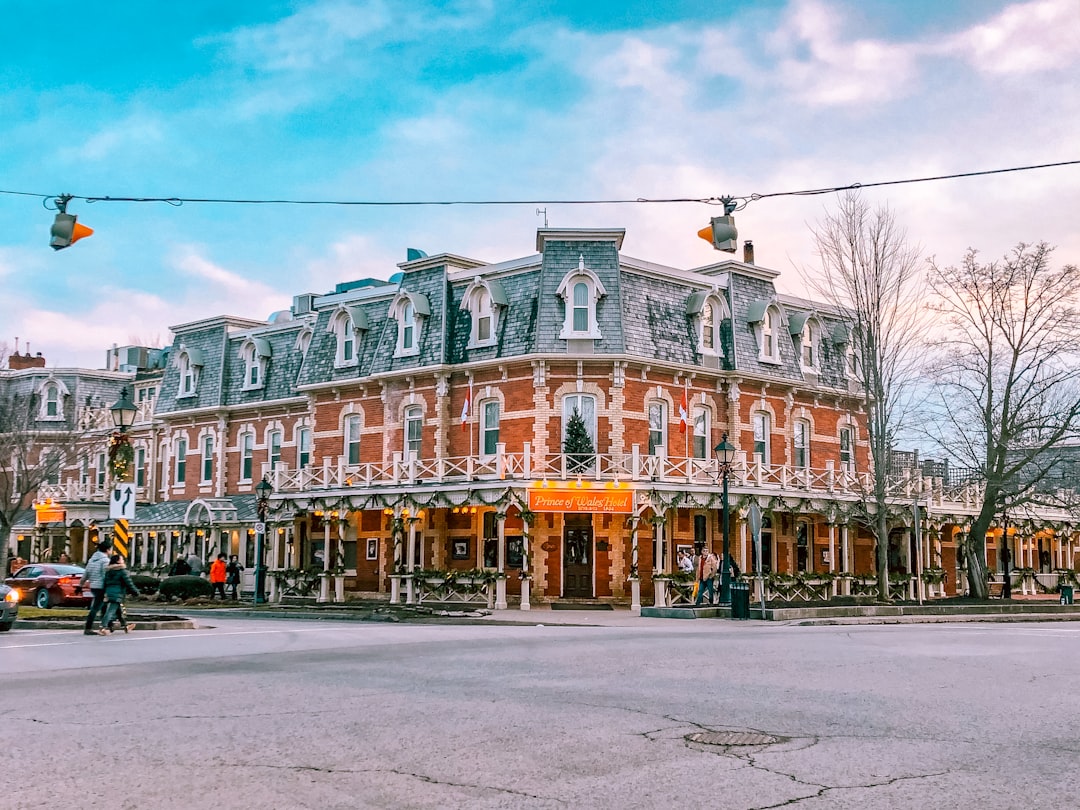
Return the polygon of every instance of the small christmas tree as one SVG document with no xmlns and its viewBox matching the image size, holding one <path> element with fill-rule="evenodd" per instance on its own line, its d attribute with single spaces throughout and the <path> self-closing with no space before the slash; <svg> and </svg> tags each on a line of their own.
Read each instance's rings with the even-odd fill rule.
<svg viewBox="0 0 1080 810">
<path fill-rule="evenodd" d="M 576 473 L 584 470 L 591 466 L 595 453 L 593 443 L 583 418 L 575 407 L 572 412 L 566 428 L 563 447 L 563 452 L 568 456 L 568 470 Z"/>
</svg>

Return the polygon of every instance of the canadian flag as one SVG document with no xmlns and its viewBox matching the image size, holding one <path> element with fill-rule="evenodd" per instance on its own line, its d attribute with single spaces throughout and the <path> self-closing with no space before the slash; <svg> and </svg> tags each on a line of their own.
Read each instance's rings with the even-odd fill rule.
<svg viewBox="0 0 1080 810">
<path fill-rule="evenodd" d="M 468 432 L 468 420 L 470 412 L 473 393 L 471 381 L 466 395 L 461 412 L 461 420 L 463 431 Z"/>
<path fill-rule="evenodd" d="M 686 433 L 688 422 L 688 401 L 686 388 L 684 388 L 679 408 L 680 422 L 680 433 Z"/>
</svg>

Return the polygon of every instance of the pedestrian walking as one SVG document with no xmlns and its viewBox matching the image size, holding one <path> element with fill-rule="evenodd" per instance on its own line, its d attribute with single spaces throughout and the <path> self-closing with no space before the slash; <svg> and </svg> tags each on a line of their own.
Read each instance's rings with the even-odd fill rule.
<svg viewBox="0 0 1080 810">
<path fill-rule="evenodd" d="M 718 560 L 715 554 L 707 550 L 703 549 L 697 564 L 698 580 L 698 589 L 695 606 L 701 605 L 706 589 L 709 593 L 709 604 L 713 602 L 714 590 L 714 578 L 718 568 Z"/>
<path fill-rule="evenodd" d="M 79 583 L 80 589 L 88 587 L 92 595 L 92 599 L 84 627 L 84 635 L 94 635 L 93 626 L 99 612 L 103 608 L 105 597 L 105 572 L 109 562 L 112 545 L 111 541 L 106 540 L 98 543 L 96 550 L 87 563 L 84 573 Z"/>
<path fill-rule="evenodd" d="M 196 576 L 201 576 L 204 569 L 204 562 L 198 555 L 193 552 L 187 556 L 187 562 L 190 567 L 190 574 Z"/>
<path fill-rule="evenodd" d="M 188 563 L 183 553 L 179 553 L 169 570 L 169 576 L 183 576 L 191 574 L 191 567 Z"/>
<path fill-rule="evenodd" d="M 226 581 L 231 589 L 231 596 L 234 601 L 238 600 L 238 591 L 241 581 L 241 577 L 244 567 L 238 561 L 237 555 L 232 555 L 226 569 Z"/>
<path fill-rule="evenodd" d="M 110 557 L 109 562 L 105 570 L 105 609 L 99 634 L 108 635 L 112 633 L 114 624 L 118 622 L 126 634 L 134 628 L 134 624 L 128 624 L 124 610 L 124 601 L 127 594 L 138 596 L 139 592 L 135 586 L 125 566 L 123 557 L 117 553 Z"/>
<path fill-rule="evenodd" d="M 211 599 L 219 593 L 222 601 L 226 600 L 225 586 L 227 575 L 225 557 L 225 553 L 219 553 L 217 557 L 210 567 L 209 578 L 212 588 Z"/>
</svg>

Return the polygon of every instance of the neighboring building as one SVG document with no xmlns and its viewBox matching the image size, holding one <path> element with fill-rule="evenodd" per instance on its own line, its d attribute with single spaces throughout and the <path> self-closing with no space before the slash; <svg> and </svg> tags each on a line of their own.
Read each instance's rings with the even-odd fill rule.
<svg viewBox="0 0 1080 810">
<path fill-rule="evenodd" d="M 535 254 L 494 264 L 413 250 L 390 281 L 346 282 L 328 294 L 299 293 L 290 309 L 262 322 L 223 315 L 177 326 L 158 377 L 134 383 L 155 389 L 152 409 L 133 428 L 134 446 L 144 460 L 132 555 L 135 566 L 162 570 L 178 552 L 238 554 L 251 573 L 255 556 L 256 486 L 264 478 L 273 486 L 266 552 L 276 595 L 313 587 L 324 601 L 354 592 L 437 598 L 441 572 L 492 572 L 495 606 L 559 600 L 664 600 L 674 591 L 662 576 L 673 571 L 678 547 L 721 547 L 721 480 L 714 449 L 725 433 L 738 452 L 730 479 L 731 551 L 741 570 L 804 574 L 872 574 L 875 552 L 871 538 L 857 531 L 850 518 L 867 491 L 868 453 L 860 392 L 850 376 L 849 328 L 837 307 L 777 294 L 773 272 L 747 258 L 686 270 L 633 259 L 622 253 L 623 230 L 540 229 Z M 930 515 L 920 566 L 956 571 L 956 534 L 975 509 L 971 487 L 950 490 L 940 479 L 923 477 L 913 459 L 896 500 L 902 511 L 917 492 Z M 575 413 L 583 419 L 595 455 L 564 454 L 565 429 Z M 759 566 L 744 516 L 752 498 L 765 511 Z M 913 544 L 898 534 L 890 562 L 897 571 L 914 571 Z M 1058 541 L 1059 557 L 1073 559 L 1071 537 Z M 849 576 L 844 592 L 862 587 Z"/>
</svg>

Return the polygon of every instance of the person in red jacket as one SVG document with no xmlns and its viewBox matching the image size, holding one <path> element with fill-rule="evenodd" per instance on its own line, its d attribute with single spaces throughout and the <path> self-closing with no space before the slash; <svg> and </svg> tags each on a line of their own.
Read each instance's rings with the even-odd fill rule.
<svg viewBox="0 0 1080 810">
<path fill-rule="evenodd" d="M 226 570 L 225 554 L 219 553 L 215 561 L 211 564 L 210 569 L 209 579 L 213 589 L 211 596 L 212 599 L 216 594 L 220 594 L 222 601 L 226 600 L 225 587 L 226 579 L 227 575 Z"/>
</svg>

